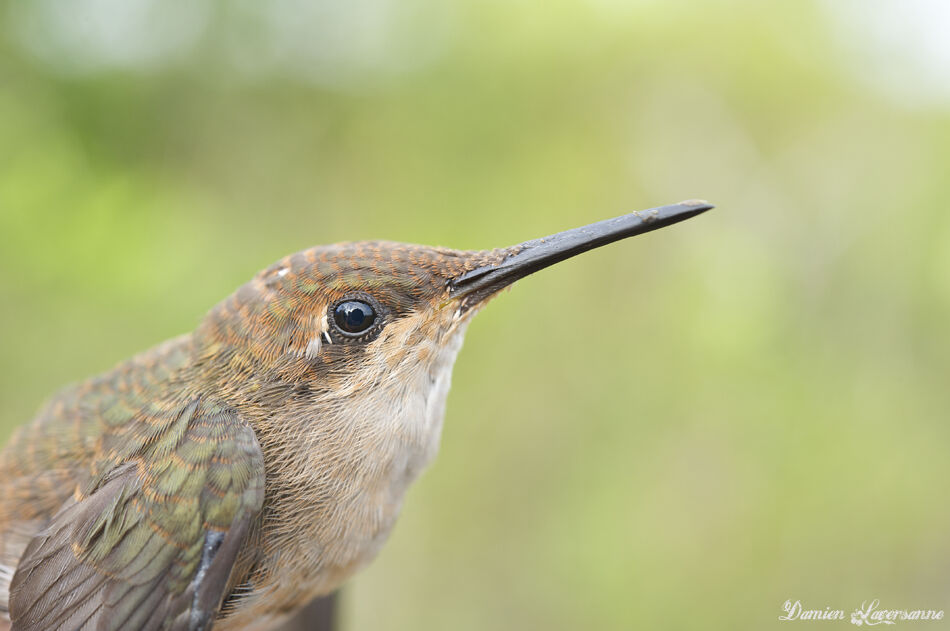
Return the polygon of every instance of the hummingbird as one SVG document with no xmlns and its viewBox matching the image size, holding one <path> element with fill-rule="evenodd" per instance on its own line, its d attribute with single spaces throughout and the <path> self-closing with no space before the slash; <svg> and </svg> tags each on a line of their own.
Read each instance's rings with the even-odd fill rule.
<svg viewBox="0 0 950 631">
<path fill-rule="evenodd" d="M 91 379 L 65 388 L 42 407 L 33 421 L 17 430 L 0 454 L 0 626 L 17 631 L 116 631 L 120 630 L 261 631 L 277 627 L 315 597 L 331 593 L 377 554 L 395 523 L 406 490 L 437 452 L 453 365 L 472 317 L 493 297 L 520 278 L 585 251 L 682 221 L 713 207 L 697 200 L 641 211 L 501 249 L 465 251 L 381 241 L 342 243 L 303 250 L 272 264 L 212 309 L 193 332 L 167 341 Z"/>
</svg>

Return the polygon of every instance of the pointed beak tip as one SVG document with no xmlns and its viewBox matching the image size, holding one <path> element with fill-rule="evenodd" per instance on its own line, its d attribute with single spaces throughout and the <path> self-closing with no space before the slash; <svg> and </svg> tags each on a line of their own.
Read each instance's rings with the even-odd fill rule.
<svg viewBox="0 0 950 631">
<path fill-rule="evenodd" d="M 714 206 L 706 200 L 700 199 L 690 199 L 679 202 L 678 201 L 678 205 L 691 206 L 707 206 L 711 208 Z"/>
<path fill-rule="evenodd" d="M 698 213 L 704 212 L 714 208 L 715 206 L 705 200 L 699 199 L 689 199 L 677 203 L 676 206 L 681 206 L 689 208 L 692 211 Z"/>
</svg>

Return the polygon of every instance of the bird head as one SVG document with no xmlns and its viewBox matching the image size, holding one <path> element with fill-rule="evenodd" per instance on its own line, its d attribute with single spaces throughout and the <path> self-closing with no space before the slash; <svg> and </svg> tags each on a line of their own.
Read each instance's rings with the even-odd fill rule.
<svg viewBox="0 0 950 631">
<path fill-rule="evenodd" d="M 356 242 L 317 247 L 293 254 L 265 269 L 211 312 L 199 330 L 201 357 L 196 366 L 205 368 L 203 375 L 215 381 L 216 391 L 253 419 L 265 417 L 292 407 L 298 416 L 317 408 L 339 414 L 348 409 L 363 417 L 421 415 L 439 418 L 424 425 L 439 425 L 451 367 L 470 319 L 497 293 L 525 276 L 590 249 L 679 222 L 712 207 L 698 200 L 638 212 L 501 249 L 465 251 L 388 242 Z"/>
<path fill-rule="evenodd" d="M 213 310 L 201 327 L 203 358 L 208 374 L 226 379 L 228 389 L 241 393 L 240 401 L 266 407 L 296 393 L 342 397 L 392 380 L 407 386 L 450 355 L 453 359 L 470 318 L 501 290 L 525 276 L 584 251 L 681 221 L 711 208 L 706 202 L 692 201 L 631 214 L 501 249 L 465 251 L 388 242 L 352 242 L 312 248 L 289 256 L 268 267 Z"/>
</svg>

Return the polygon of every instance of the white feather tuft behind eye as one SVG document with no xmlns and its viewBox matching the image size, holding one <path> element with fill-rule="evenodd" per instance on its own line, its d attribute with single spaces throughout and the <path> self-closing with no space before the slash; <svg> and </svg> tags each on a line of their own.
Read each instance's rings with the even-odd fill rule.
<svg viewBox="0 0 950 631">
<path fill-rule="evenodd" d="M 320 351 L 321 347 L 321 335 L 310 339 L 306 347 L 304 355 L 307 359 L 311 360 L 316 358 Z"/>
<path fill-rule="evenodd" d="M 326 314 L 324 314 L 321 320 L 320 325 L 321 336 L 327 344 L 332 344 L 332 340 L 329 334 L 329 326 L 328 319 Z"/>
<path fill-rule="evenodd" d="M 298 358 L 302 357 L 313 361 L 320 353 L 324 344 L 330 344 L 331 340 L 327 330 L 328 321 L 324 314 L 322 318 L 314 314 L 301 319 L 297 322 L 286 350 L 287 353 Z"/>
</svg>

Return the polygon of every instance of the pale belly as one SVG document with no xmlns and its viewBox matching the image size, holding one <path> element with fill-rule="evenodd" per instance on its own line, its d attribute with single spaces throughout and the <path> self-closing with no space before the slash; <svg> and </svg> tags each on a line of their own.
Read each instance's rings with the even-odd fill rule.
<svg viewBox="0 0 950 631">
<path fill-rule="evenodd" d="M 350 418 L 340 422 L 340 435 L 333 424 L 314 428 L 306 445 L 294 445 L 298 459 L 282 453 L 284 466 L 294 466 L 298 476 L 280 476 L 280 480 L 269 484 L 268 496 L 283 498 L 265 506 L 260 541 L 262 554 L 259 572 L 251 578 L 250 593 L 214 625 L 217 631 L 262 631 L 278 628 L 288 617 L 317 597 L 332 593 L 377 555 L 396 522 L 406 490 L 437 453 L 454 356 L 461 341 L 450 349 L 448 360 L 418 375 L 420 387 L 413 393 L 392 393 L 381 387 L 371 394 L 379 400 L 362 400 L 359 407 L 363 410 L 375 410 L 378 414 L 367 414 L 358 421 Z"/>
</svg>

